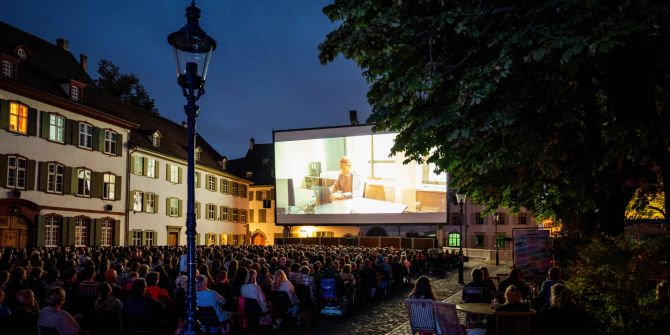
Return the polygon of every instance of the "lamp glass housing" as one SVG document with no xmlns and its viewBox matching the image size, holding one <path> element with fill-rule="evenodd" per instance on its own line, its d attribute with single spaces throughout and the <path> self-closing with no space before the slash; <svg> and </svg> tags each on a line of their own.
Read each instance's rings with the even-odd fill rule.
<svg viewBox="0 0 670 335">
<path fill-rule="evenodd" d="M 456 192 L 456 197 L 458 204 L 461 204 L 465 202 L 467 197 L 468 196 L 464 193 L 462 193 L 458 192 L 457 194 Z"/>
<path fill-rule="evenodd" d="M 200 10 L 194 6 L 186 7 L 187 24 L 177 31 L 168 36 L 168 42 L 173 47 L 176 63 L 177 76 L 189 76 L 196 75 L 205 81 L 211 55 L 216 46 L 216 42 L 201 29 L 198 23 L 200 16 Z"/>
</svg>

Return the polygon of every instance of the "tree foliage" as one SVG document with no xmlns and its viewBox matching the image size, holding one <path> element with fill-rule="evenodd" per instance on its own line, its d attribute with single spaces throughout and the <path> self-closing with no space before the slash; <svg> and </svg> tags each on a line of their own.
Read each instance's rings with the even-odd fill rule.
<svg viewBox="0 0 670 335">
<path fill-rule="evenodd" d="M 336 0 L 323 11 L 331 20 L 340 24 L 319 47 L 321 63 L 328 63 L 340 54 L 358 63 L 370 85 L 368 99 L 373 108 L 369 121 L 376 129 L 399 132 L 392 151 L 404 151 L 409 160 L 427 160 L 450 174 L 450 187 L 465 190 L 477 201 L 493 209 L 499 206 L 528 208 L 541 216 L 551 216 L 566 223 L 566 229 L 592 234 L 597 228 L 613 234 L 622 232 L 625 209 L 637 189 L 661 187 L 663 178 L 670 179 L 670 154 L 668 150 L 670 125 L 666 101 L 669 89 L 670 23 L 670 3 L 660 0 L 621 1 L 589 0 L 491 1 L 397 0 Z"/>
<path fill-rule="evenodd" d="M 119 67 L 108 60 L 103 59 L 99 62 L 97 71 L 100 77 L 95 81 L 97 86 L 101 87 L 109 94 L 133 105 L 137 106 L 154 113 L 158 113 L 154 100 L 148 93 L 140 82 L 139 78 L 134 73 L 124 74 L 120 72 Z"/>
</svg>

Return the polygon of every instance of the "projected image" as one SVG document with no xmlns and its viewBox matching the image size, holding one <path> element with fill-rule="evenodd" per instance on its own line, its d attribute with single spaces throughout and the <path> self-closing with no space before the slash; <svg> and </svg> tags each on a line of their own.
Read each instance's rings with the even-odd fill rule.
<svg viewBox="0 0 670 335">
<path fill-rule="evenodd" d="M 407 223 L 440 223 L 446 220 L 446 174 L 434 174 L 434 166 L 414 163 L 403 165 L 404 154 L 389 156 L 396 134 L 372 134 L 370 126 L 333 128 L 275 132 L 275 162 L 277 209 L 277 224 L 307 223 L 320 224 Z"/>
</svg>

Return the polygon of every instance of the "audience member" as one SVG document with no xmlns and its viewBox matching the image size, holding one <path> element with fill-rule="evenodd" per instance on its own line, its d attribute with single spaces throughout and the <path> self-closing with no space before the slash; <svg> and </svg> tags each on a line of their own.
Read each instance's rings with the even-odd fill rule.
<svg viewBox="0 0 670 335">
<path fill-rule="evenodd" d="M 80 326 L 68 312 L 62 310 L 62 307 L 65 301 L 65 292 L 63 288 L 59 287 L 54 287 L 47 292 L 45 302 L 46 306 L 39 314 L 38 326 L 40 335 L 45 335 L 45 329 L 55 329 L 59 335 L 77 335 L 81 330 Z"/>
</svg>

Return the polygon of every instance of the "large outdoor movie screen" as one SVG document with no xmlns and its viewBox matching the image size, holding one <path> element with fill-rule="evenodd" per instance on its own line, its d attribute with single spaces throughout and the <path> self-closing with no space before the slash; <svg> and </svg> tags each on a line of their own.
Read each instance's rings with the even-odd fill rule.
<svg viewBox="0 0 670 335">
<path fill-rule="evenodd" d="M 297 224 L 322 225 L 401 224 L 437 224 L 446 222 L 447 174 L 435 174 L 432 164 L 404 163 L 404 154 L 390 155 L 396 133 L 372 133 L 372 125 L 358 126 L 280 131 L 274 131 L 275 172 L 276 182 L 276 224 L 285 225 Z"/>
</svg>

